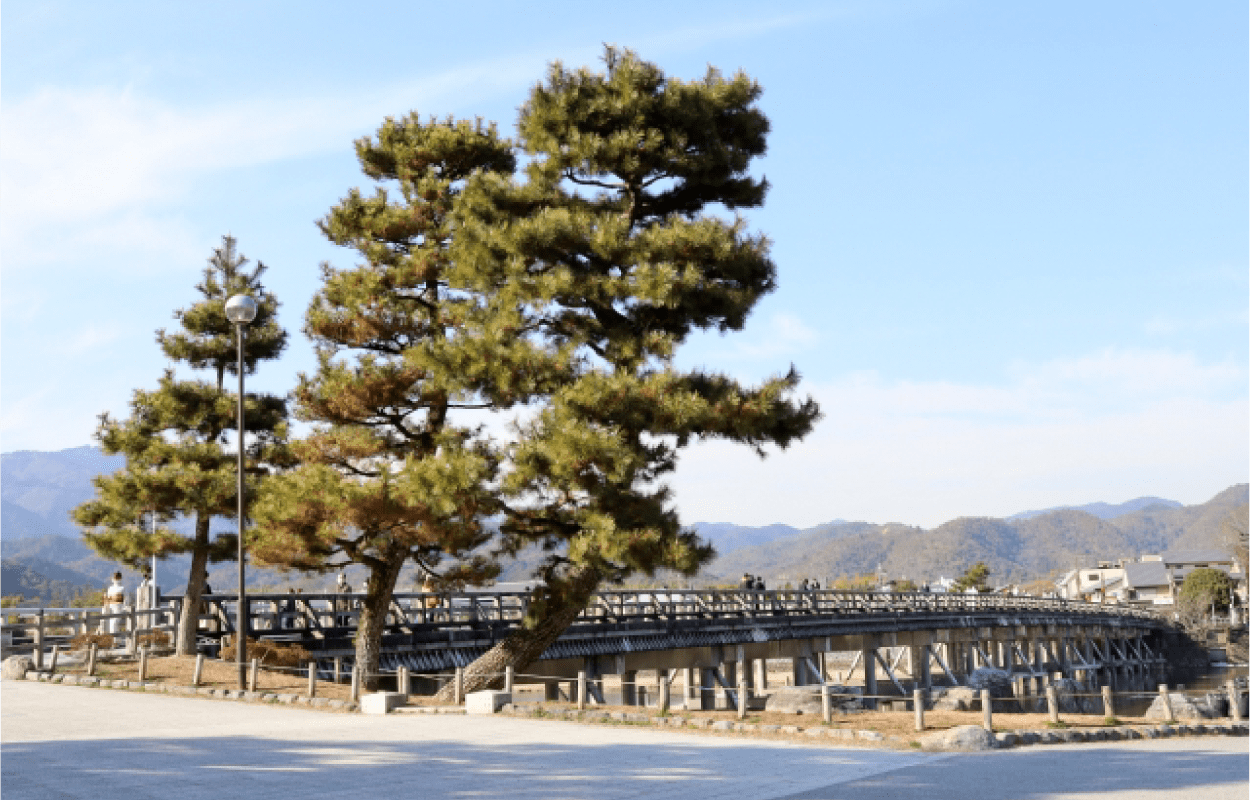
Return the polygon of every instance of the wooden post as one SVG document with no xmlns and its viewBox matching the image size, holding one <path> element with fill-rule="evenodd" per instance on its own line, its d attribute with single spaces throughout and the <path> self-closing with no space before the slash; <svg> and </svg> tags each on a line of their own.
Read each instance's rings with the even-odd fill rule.
<svg viewBox="0 0 1250 800">
<path fill-rule="evenodd" d="M 737 681 L 738 694 L 737 703 L 737 713 L 738 719 L 745 719 L 747 715 L 748 705 L 748 675 L 745 669 L 738 670 Z"/>
<path fill-rule="evenodd" d="M 48 669 L 49 673 L 54 673 L 56 670 L 59 652 L 59 645 L 53 645 Z"/>
<path fill-rule="evenodd" d="M 455 670 L 454 679 L 454 702 L 457 706 L 465 703 L 464 690 L 464 674 L 463 667 L 458 666 Z"/>
<path fill-rule="evenodd" d="M 138 631 L 137 626 L 136 611 L 133 606 L 128 606 L 126 621 L 128 635 L 126 649 L 127 653 L 131 655 L 135 654 L 137 650 L 137 643 Z"/>
<path fill-rule="evenodd" d="M 341 677 L 342 675 L 342 657 L 334 657 L 333 662 L 333 682 L 339 685 L 342 681 Z"/>
<path fill-rule="evenodd" d="M 916 731 L 920 732 L 925 730 L 925 697 L 924 690 L 916 688 L 913 692 L 914 716 L 914 726 Z"/>
<path fill-rule="evenodd" d="M 397 691 L 406 695 L 410 692 L 411 684 L 408 667 L 400 665 L 397 670 L 396 687 Z"/>
<path fill-rule="evenodd" d="M 98 650 L 98 644 L 94 641 L 89 644 L 88 652 L 87 675 L 90 676 L 94 676 L 96 668 L 96 662 Z"/>
<path fill-rule="evenodd" d="M 193 686 L 197 687 L 200 686 L 205 657 L 203 654 L 197 654 L 193 674 Z"/>
<path fill-rule="evenodd" d="M 1162 700 L 1165 714 L 1165 720 L 1170 723 L 1175 721 L 1175 717 L 1170 702 L 1167 684 L 1163 683 L 1158 685 L 1158 689 L 1159 695 Z"/>
<path fill-rule="evenodd" d="M 992 701 L 991 694 L 989 689 L 981 689 L 980 693 L 982 708 L 982 726 L 987 731 L 993 732 L 992 715 Z"/>
<path fill-rule="evenodd" d="M 248 691 L 253 693 L 257 691 L 259 660 L 254 658 L 250 660 L 250 670 L 248 684 Z"/>
<path fill-rule="evenodd" d="M 362 678 L 362 671 L 359 664 L 354 662 L 351 673 L 350 698 L 351 702 L 359 702 Z"/>
<path fill-rule="evenodd" d="M 586 708 L 587 696 L 587 676 L 585 670 L 579 670 L 577 677 L 577 691 L 576 705 L 579 710 Z"/>
<path fill-rule="evenodd" d="M 832 699 L 829 685 L 822 682 L 820 689 L 821 699 L 822 719 L 825 724 L 832 724 Z"/>
<path fill-rule="evenodd" d="M 1115 716 L 1115 710 L 1111 687 L 1104 685 L 1101 689 L 1102 698 L 1104 706 L 1104 716 L 1110 718 Z"/>
<path fill-rule="evenodd" d="M 1059 707 L 1056 688 L 1052 685 L 1048 685 L 1045 690 L 1046 694 L 1047 703 L 1050 722 L 1056 724 L 1060 722 L 1059 713 Z"/>
<path fill-rule="evenodd" d="M 44 618 L 44 611 L 41 607 L 37 612 L 36 624 L 33 641 L 34 647 L 33 655 L 34 664 L 36 671 L 42 671 L 43 667 Z"/>
<path fill-rule="evenodd" d="M 317 661 L 311 661 L 307 663 L 308 676 L 307 689 L 307 696 L 311 699 L 316 697 L 316 690 L 318 677 L 317 672 Z"/>
<path fill-rule="evenodd" d="M 505 668 L 504 691 L 508 693 L 512 693 L 514 688 L 515 676 L 515 668 L 511 665 L 507 665 Z"/>
<path fill-rule="evenodd" d="M 138 680 L 142 682 L 147 680 L 148 660 L 148 646 L 144 646 L 139 649 L 139 663 Z"/>
<path fill-rule="evenodd" d="M 1230 716 L 1234 722 L 1240 722 L 1242 719 L 1240 709 L 1240 699 L 1235 680 L 1229 680 L 1226 685 L 1228 693 L 1230 709 Z"/>
</svg>

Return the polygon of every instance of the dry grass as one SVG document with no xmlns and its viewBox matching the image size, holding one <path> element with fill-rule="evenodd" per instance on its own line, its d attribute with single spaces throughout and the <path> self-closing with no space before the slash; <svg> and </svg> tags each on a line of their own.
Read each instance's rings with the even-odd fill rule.
<svg viewBox="0 0 1250 800">
<path fill-rule="evenodd" d="M 931 711 L 925 713 L 925 732 L 915 732 L 913 714 L 909 712 L 866 711 L 852 714 L 834 715 L 830 729 L 867 730 L 909 741 L 926 734 L 965 725 L 981 726 L 981 712 Z M 824 726 L 819 716 L 786 714 L 773 712 L 750 712 L 744 720 L 739 720 L 736 711 L 688 711 L 677 708 L 670 710 L 669 716 L 693 719 L 740 721 L 759 725 L 798 726 L 804 729 Z M 996 713 L 993 719 L 995 731 L 1044 730 L 1050 725 L 1047 714 L 1018 714 Z M 1094 729 L 1107 727 L 1105 717 L 1093 715 L 1061 714 L 1063 725 L 1070 729 Z M 656 714 L 656 708 L 588 705 L 587 710 L 596 711 Z M 738 735 L 763 736 L 786 739 L 793 738 L 792 734 L 759 732 L 728 732 L 694 729 L 700 732 L 731 736 Z M 1117 719 L 1118 725 L 1154 725 L 1159 723 L 1139 717 L 1121 717 Z M 575 705 L 562 703 L 543 703 L 543 708 L 572 710 Z M 858 743 L 854 740 L 836 739 L 838 746 Z M 811 741 L 807 736 L 799 734 L 802 740 Z"/>
<path fill-rule="evenodd" d="M 195 656 L 169 656 L 149 658 L 147 681 L 182 686 L 191 686 L 194 673 Z M 262 668 L 258 672 L 257 690 L 261 692 L 303 694 L 307 693 L 307 677 L 296 673 Z M 206 658 L 201 677 L 201 686 L 210 688 L 235 689 L 238 683 L 238 671 L 235 663 Z M 112 680 L 138 681 L 139 666 L 137 662 L 97 663 L 96 676 Z M 317 681 L 317 696 L 332 699 L 349 699 L 350 687 L 345 684 L 335 684 L 325 681 Z M 85 667 L 76 667 L 72 672 L 85 672 Z"/>
</svg>

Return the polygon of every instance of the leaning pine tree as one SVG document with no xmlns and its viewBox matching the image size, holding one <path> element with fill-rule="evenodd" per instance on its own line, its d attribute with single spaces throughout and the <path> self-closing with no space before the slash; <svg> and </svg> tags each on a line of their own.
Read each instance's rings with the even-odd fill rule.
<svg viewBox="0 0 1250 800">
<path fill-rule="evenodd" d="M 747 174 L 751 159 L 764 153 L 768 121 L 755 105 L 761 89 L 742 73 L 728 80 L 714 70 L 695 83 L 671 79 L 631 52 L 608 47 L 605 74 L 554 67 L 520 112 L 520 143 L 531 157 L 524 183 L 493 172 L 471 179 L 458 206 L 458 230 L 453 249 L 458 268 L 493 286 L 495 295 L 522 309 L 521 335 L 564 355 L 566 370 L 540 410 L 521 427 L 502 486 L 509 503 L 499 548 L 509 554 L 537 545 L 546 552 L 536 574 L 541 580 L 523 626 L 466 669 L 465 690 L 495 686 L 507 665 L 521 670 L 541 655 L 574 620 L 600 585 L 666 568 L 691 576 L 713 556 L 712 548 L 682 527 L 662 478 L 675 468 L 679 450 L 695 439 L 721 438 L 753 446 L 761 456 L 769 443 L 783 447 L 810 431 L 820 412 L 813 401 L 792 399 L 799 377 L 794 370 L 752 388 L 722 374 L 677 369 L 673 354 L 695 329 L 740 330 L 758 299 L 774 288 L 775 270 L 765 238 L 748 234 L 743 220 L 708 213 L 710 208 L 739 209 L 762 205 L 767 185 Z"/>
<path fill-rule="evenodd" d="M 139 568 L 151 557 L 163 558 L 190 553 L 191 565 L 175 644 L 178 655 L 194 654 L 199 608 L 209 563 L 234 559 L 237 541 L 235 534 L 211 532 L 213 517 L 233 517 L 236 512 L 236 450 L 227 440 L 237 428 L 236 396 L 225 389 L 225 374 L 237 374 L 237 346 L 234 327 L 225 317 L 224 303 L 232 294 L 247 293 L 257 301 L 258 311 L 245 340 L 244 369 L 252 374 L 259 361 L 278 358 L 288 337 L 276 319 L 278 301 L 261 285 L 262 263 L 249 270 L 232 237 L 227 236 L 209 259 L 195 304 L 174 313 L 182 328 L 176 332 L 157 331 L 157 340 L 165 355 L 194 369 L 207 369 L 214 375 L 212 380 L 180 380 L 168 369 L 155 391 L 136 390 L 128 419 L 118 421 L 103 413 L 96 437 L 106 455 L 124 454 L 127 465 L 116 473 L 95 478 L 96 498 L 75 508 L 73 518 L 84 531 L 85 542 L 101 556 Z M 251 494 L 272 465 L 283 463 L 287 405 L 282 397 L 250 393 L 245 399 L 244 419 L 248 435 L 247 464 Z M 179 533 L 170 523 L 188 517 L 194 525 L 192 534 Z M 155 516 L 156 530 L 146 524 Z"/>
<path fill-rule="evenodd" d="M 514 169 L 511 144 L 480 123 L 421 120 L 414 114 L 399 120 L 388 119 L 375 136 L 357 141 L 357 156 L 366 175 L 381 184 L 370 197 L 353 190 L 321 223 L 322 232 L 334 243 L 356 250 L 360 263 L 349 269 L 324 268 L 324 283 L 307 312 L 305 330 L 319 348 L 319 368 L 313 376 L 302 376 L 295 393 L 297 417 L 313 425 L 313 433 L 292 445 L 300 466 L 268 482 L 256 506 L 251 551 L 261 563 L 316 573 L 354 562 L 368 568 L 368 585 L 355 638 L 355 659 L 369 689 L 376 686 L 383 631 L 397 579 L 406 564 L 415 563 L 440 589 L 487 581 L 498 572 L 483 546 L 493 535 L 486 521 L 501 508 L 493 487 L 499 463 L 495 447 L 477 431 L 480 410 L 506 407 L 529 395 L 545 369 L 525 342 L 512 337 L 518 310 L 493 304 L 472 286 L 452 281 L 448 243 L 453 234 L 450 214 L 463 185 L 473 175 Z"/>
</svg>

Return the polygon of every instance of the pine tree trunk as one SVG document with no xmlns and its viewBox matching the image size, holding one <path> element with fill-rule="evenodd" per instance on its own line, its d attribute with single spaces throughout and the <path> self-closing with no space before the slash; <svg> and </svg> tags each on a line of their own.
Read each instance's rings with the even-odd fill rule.
<svg viewBox="0 0 1250 800">
<path fill-rule="evenodd" d="M 598 571 L 591 568 L 582 568 L 570 581 L 570 591 L 564 593 L 562 602 L 549 601 L 545 614 L 531 626 L 518 629 L 466 667 L 464 673 L 464 692 L 503 687 L 505 667 L 511 666 L 518 672 L 524 670 L 544 653 L 576 619 L 598 587 L 600 578 Z M 449 682 L 435 695 L 438 701 L 453 702 L 455 687 Z"/>
<path fill-rule="evenodd" d="M 358 668 L 362 670 L 362 687 L 369 691 L 376 691 L 380 681 L 379 670 L 382 637 L 395 586 L 407 553 L 402 553 L 383 562 L 381 566 L 372 566 L 368 582 L 368 590 L 359 616 L 355 645 L 355 661 Z"/>
<path fill-rule="evenodd" d="M 177 656 L 195 655 L 200 605 L 206 575 L 209 552 L 209 525 L 211 518 L 207 513 L 197 513 L 195 543 L 192 553 L 192 562 L 180 615 L 175 646 Z"/>
</svg>

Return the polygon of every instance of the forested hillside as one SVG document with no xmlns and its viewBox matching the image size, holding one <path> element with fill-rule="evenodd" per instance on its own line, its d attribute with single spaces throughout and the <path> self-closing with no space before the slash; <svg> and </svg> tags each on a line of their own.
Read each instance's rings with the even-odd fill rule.
<svg viewBox="0 0 1250 800">
<path fill-rule="evenodd" d="M 879 567 L 889 576 L 924 581 L 956 576 L 976 561 L 986 561 L 996 582 L 1025 580 L 1044 576 L 1093 560 L 1129 557 L 1172 550 L 1220 546 L 1221 523 L 1234 509 L 1247 503 L 1247 484 L 1228 488 L 1204 504 L 1171 508 L 1158 504 L 1106 520 L 1080 510 L 1058 510 L 1016 519 L 958 518 L 931 530 L 895 525 L 849 524 L 821 526 L 769 544 L 724 552 L 707 570 L 709 576 L 730 580 L 746 571 L 783 581 L 874 573 Z"/>
</svg>

